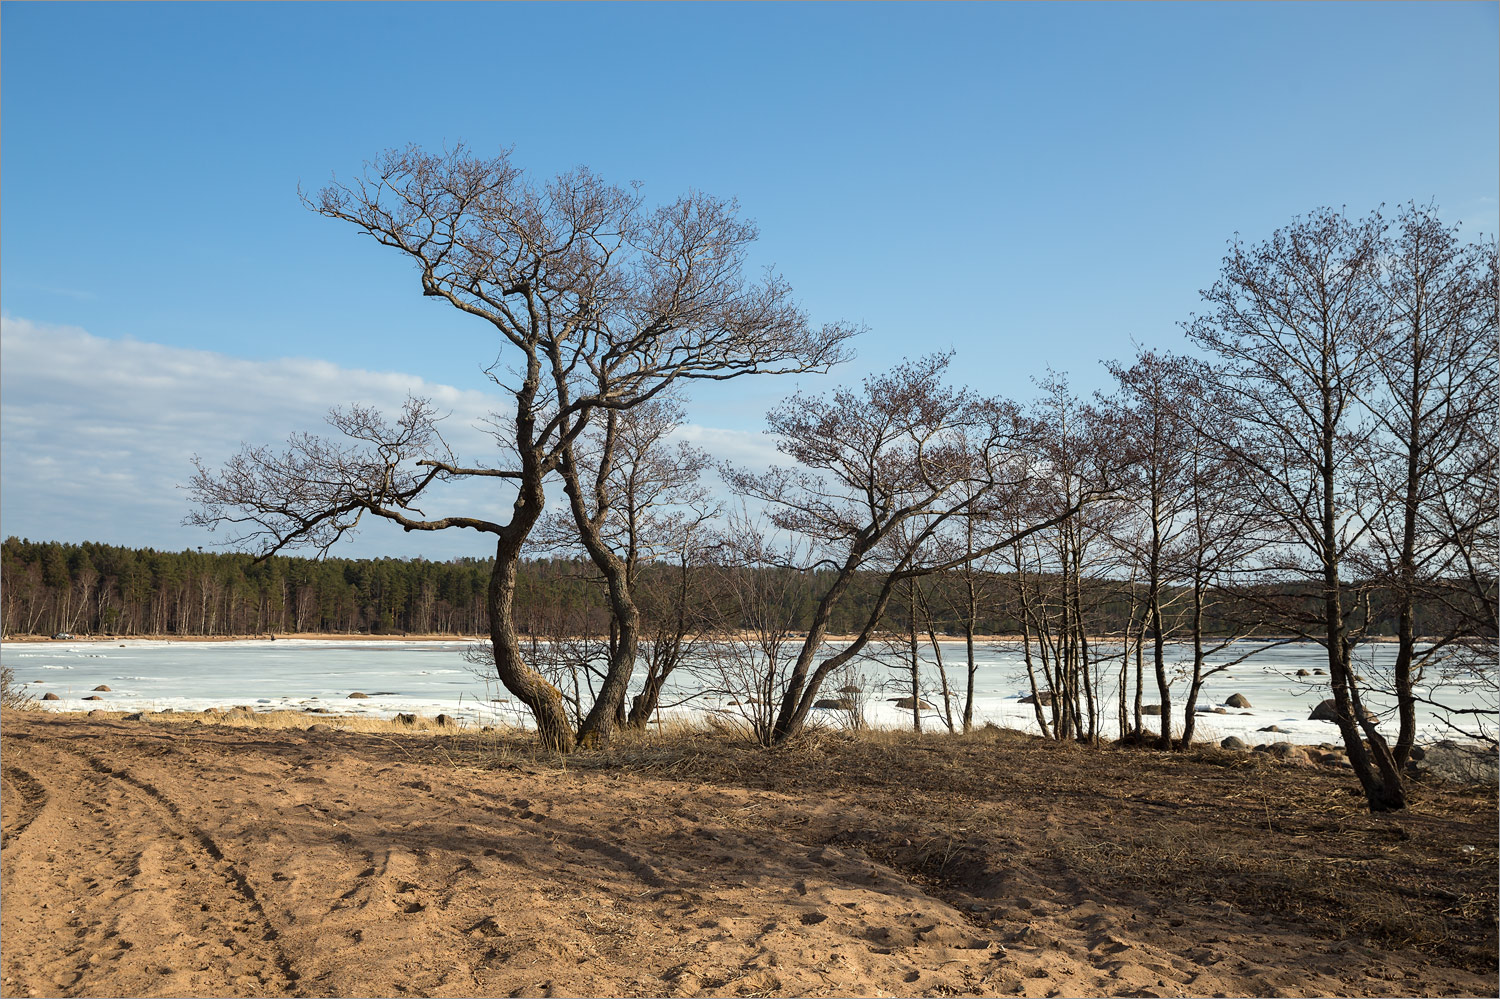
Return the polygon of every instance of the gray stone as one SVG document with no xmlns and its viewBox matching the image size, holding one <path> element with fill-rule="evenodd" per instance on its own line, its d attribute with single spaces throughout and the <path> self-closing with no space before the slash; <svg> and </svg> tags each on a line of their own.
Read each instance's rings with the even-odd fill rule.
<svg viewBox="0 0 1500 999">
<path fill-rule="evenodd" d="M 1029 694 L 1021 698 L 1019 703 L 1028 704 L 1039 703 L 1044 706 L 1051 706 L 1053 699 L 1053 694 L 1049 691 L 1043 691 L 1036 694 Z"/>
<path fill-rule="evenodd" d="M 1336 723 L 1339 718 L 1336 701 L 1332 698 L 1328 698 L 1319 703 L 1312 711 L 1309 716 L 1309 720 L 1327 721 Z M 1364 709 L 1363 714 L 1364 720 L 1370 724 L 1375 724 L 1377 720 L 1375 715 L 1368 709 Z"/>
<path fill-rule="evenodd" d="M 817 700 L 814 705 L 814 708 L 822 709 L 841 710 L 849 710 L 855 708 L 855 703 L 852 699 L 844 697 L 838 698 L 826 698 Z"/>
<path fill-rule="evenodd" d="M 143 712 L 136 712 L 124 716 L 123 720 L 128 721 L 142 721 L 146 718 Z"/>
<path fill-rule="evenodd" d="M 1248 749 L 1248 745 L 1238 737 L 1232 736 L 1221 739 L 1220 748 L 1228 750 L 1243 751 Z"/>
<path fill-rule="evenodd" d="M 908 710 L 913 709 L 914 699 L 910 697 L 891 699 L 899 709 L 904 709 Z M 925 711 L 936 711 L 935 707 L 924 700 L 920 702 L 920 710 Z"/>
<path fill-rule="evenodd" d="M 1260 732 L 1281 733 L 1285 732 L 1276 725 L 1270 725 L 1257 730 Z"/>
<path fill-rule="evenodd" d="M 1306 764 L 1310 762 L 1307 753 L 1302 747 L 1282 742 L 1270 744 L 1268 751 L 1271 756 L 1285 762 L 1297 764 Z"/>
<path fill-rule="evenodd" d="M 1224 705 L 1228 707 L 1239 708 L 1243 709 L 1253 707 L 1248 699 L 1241 694 L 1237 693 L 1232 695 L 1224 701 Z"/>
<path fill-rule="evenodd" d="M 98 695 L 91 695 L 83 697 L 82 700 L 87 701 L 101 701 L 104 699 Z"/>
</svg>

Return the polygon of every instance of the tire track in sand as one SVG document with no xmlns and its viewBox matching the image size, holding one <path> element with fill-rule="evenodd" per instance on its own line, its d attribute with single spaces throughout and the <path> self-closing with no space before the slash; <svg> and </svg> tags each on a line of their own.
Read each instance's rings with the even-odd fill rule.
<svg viewBox="0 0 1500 999">
<path fill-rule="evenodd" d="M 10 846 L 31 824 L 47 804 L 49 796 L 44 785 L 28 772 L 18 767 L 7 764 L 0 768 L 0 779 L 8 781 L 15 790 L 20 801 L 20 814 L 0 832 L 0 846 Z"/>
<path fill-rule="evenodd" d="M 187 819 L 181 807 L 152 782 L 115 768 L 104 758 L 48 741 L 44 749 L 88 765 L 47 767 L 48 774 L 70 776 L 47 789 L 52 805 L 28 822 L 29 835 L 6 855 L 8 874 L 24 868 L 34 890 L 5 914 L 6 934 L 25 934 L 38 950 L 25 967 L 6 962 L 3 991 L 9 995 L 94 995 L 94 977 L 103 976 L 120 995 L 207 995 L 228 986 L 233 995 L 293 995 L 299 976 L 277 941 L 278 935 L 241 869 L 228 859 L 210 834 Z"/>
</svg>

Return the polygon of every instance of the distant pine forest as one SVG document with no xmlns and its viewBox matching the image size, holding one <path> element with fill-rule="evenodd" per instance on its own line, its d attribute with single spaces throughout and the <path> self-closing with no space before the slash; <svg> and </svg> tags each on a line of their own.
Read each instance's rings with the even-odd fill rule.
<svg viewBox="0 0 1500 999">
<path fill-rule="evenodd" d="M 443 562 L 394 558 L 365 559 L 272 557 L 258 563 L 247 554 L 124 548 L 96 543 L 36 542 L 10 537 L 0 547 L 0 600 L 5 635 L 234 636 L 282 634 L 471 635 L 487 633 L 486 593 L 493 563 L 488 559 L 461 558 Z M 606 634 L 609 618 L 600 579 L 587 559 L 552 558 L 523 561 L 515 605 L 525 633 L 537 636 Z M 1096 635 L 1117 635 L 1141 628 L 1130 616 L 1138 607 L 1127 584 L 1103 578 L 1089 584 L 1089 630 Z M 1270 635 L 1286 633 L 1263 613 L 1264 600 L 1220 593 L 1205 621 L 1209 633 Z M 1008 576 L 983 574 L 977 635 L 1017 634 L 1021 625 L 1008 611 Z M 922 583 L 938 634 L 962 635 L 960 579 L 941 577 Z M 857 631 L 875 602 L 878 577 L 872 573 L 839 607 L 830 628 L 834 634 Z M 802 580 L 778 584 L 789 620 L 805 620 L 812 610 L 819 574 L 807 572 Z M 688 587 L 704 603 L 722 569 L 707 566 L 684 570 L 647 566 L 646 573 L 694 575 Z M 1381 611 L 1377 590 L 1368 635 L 1394 635 L 1395 619 Z M 643 602 L 647 631 L 679 606 L 666 600 Z M 883 624 L 892 631 L 906 631 L 910 625 L 904 601 L 893 601 Z M 738 627 L 744 623 L 702 615 L 701 605 L 695 613 L 704 626 Z M 787 575 L 789 571 L 763 568 L 735 571 Z M 668 593 L 681 585 L 663 578 L 661 590 Z"/>
</svg>

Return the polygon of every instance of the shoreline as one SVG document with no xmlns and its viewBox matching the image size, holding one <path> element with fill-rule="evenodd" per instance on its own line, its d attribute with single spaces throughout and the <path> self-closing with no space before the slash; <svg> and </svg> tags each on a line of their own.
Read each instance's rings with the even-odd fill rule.
<svg viewBox="0 0 1500 999">
<path fill-rule="evenodd" d="M 93 643 L 147 642 L 216 643 L 281 640 L 341 642 L 419 642 L 446 643 L 487 641 L 488 636 L 481 634 L 425 633 L 395 635 L 363 633 L 292 632 L 231 635 L 138 634 L 134 635 L 72 635 L 64 640 L 43 634 L 7 635 L 0 638 L 0 643 L 39 644 L 57 641 Z M 1241 638 L 1236 641 L 1249 643 L 1284 642 L 1303 644 L 1320 644 L 1312 640 L 1286 635 L 1273 635 Z M 1023 635 L 974 635 L 975 645 L 1022 644 Z M 1399 640 L 1391 636 L 1369 636 L 1357 644 L 1394 644 Z M 824 641 L 835 643 L 851 643 L 857 636 L 850 634 L 829 634 Z M 1119 642 L 1118 636 L 1090 636 L 1089 643 L 1103 645 Z M 943 644 L 963 644 L 963 636 L 944 635 L 938 640 Z M 1166 645 L 1184 645 L 1187 641 L 1168 638 Z M 1206 640 L 1217 642 L 1226 640 L 1227 636 L 1205 636 Z M 1418 644 L 1434 640 L 1427 635 L 1417 638 Z"/>
</svg>

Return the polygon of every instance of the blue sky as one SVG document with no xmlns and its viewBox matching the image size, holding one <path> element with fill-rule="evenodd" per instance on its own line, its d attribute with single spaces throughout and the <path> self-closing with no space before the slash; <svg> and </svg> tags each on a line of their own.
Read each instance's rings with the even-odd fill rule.
<svg viewBox="0 0 1500 999">
<path fill-rule="evenodd" d="M 512 145 L 516 162 L 542 176 L 580 164 L 666 201 L 689 187 L 737 197 L 762 229 L 755 262 L 778 267 L 817 320 L 847 319 L 870 327 L 844 380 L 933 349 L 956 349 L 963 378 L 980 391 L 1024 397 L 1047 365 L 1070 372 L 1082 390 L 1104 386 L 1100 359 L 1129 355 L 1132 342 L 1170 348 L 1235 231 L 1256 240 L 1310 207 L 1432 201 L 1474 236 L 1498 231 L 1497 4 L 791 5 L 4 4 L 0 9 L 0 306 L 6 318 L 0 424 L 0 532 L 175 548 L 212 540 L 179 525 L 188 455 L 225 456 L 239 440 L 274 440 L 355 390 L 382 395 L 405 378 L 471 398 L 495 349 L 484 328 L 419 296 L 406 263 L 298 204 L 298 184 L 312 190 L 391 145 L 465 142 L 481 152 Z M 689 409 L 699 435 L 750 461 L 763 453 L 760 414 L 794 383 L 765 379 L 702 393 Z M 164 366 L 238 397 L 218 416 L 169 382 L 133 398 L 132 372 L 160 372 Z M 371 530 L 349 554 L 476 553 L 475 538 L 411 540 Z M 90 370 L 121 380 L 118 391 L 88 392 Z M 73 452 L 110 467 L 85 475 L 63 456 Z"/>
</svg>

